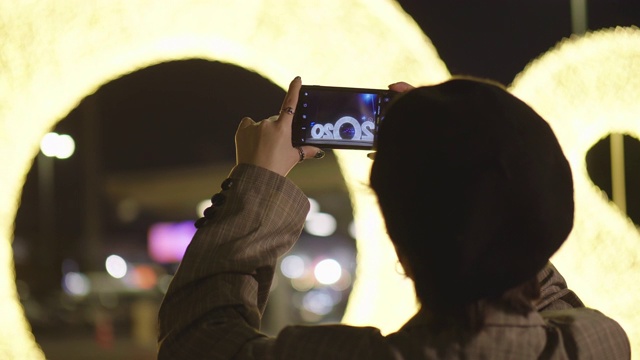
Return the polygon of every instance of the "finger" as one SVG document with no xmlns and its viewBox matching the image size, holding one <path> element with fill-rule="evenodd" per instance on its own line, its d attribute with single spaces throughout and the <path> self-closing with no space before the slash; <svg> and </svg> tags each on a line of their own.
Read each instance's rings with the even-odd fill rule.
<svg viewBox="0 0 640 360">
<path fill-rule="evenodd" d="M 299 93 L 301 85 L 301 78 L 298 76 L 291 82 L 288 90 L 284 100 L 282 104 L 281 110 L 279 116 L 279 121 L 284 121 L 284 125 L 290 126 L 292 122 L 294 112 L 298 101 Z"/>
<path fill-rule="evenodd" d="M 238 129 L 242 129 L 250 126 L 255 124 L 255 121 L 248 117 L 244 117 L 241 121 L 238 127 Z"/>
<path fill-rule="evenodd" d="M 397 83 L 390 84 L 388 87 L 390 90 L 398 92 L 406 92 L 415 88 L 415 87 L 405 82 L 395 82 Z"/>
<path fill-rule="evenodd" d="M 316 147 L 310 146 L 301 146 L 302 152 L 305 156 L 301 159 L 312 159 L 310 158 L 320 159 L 324 157 L 325 156 L 325 152 L 321 149 Z"/>
</svg>

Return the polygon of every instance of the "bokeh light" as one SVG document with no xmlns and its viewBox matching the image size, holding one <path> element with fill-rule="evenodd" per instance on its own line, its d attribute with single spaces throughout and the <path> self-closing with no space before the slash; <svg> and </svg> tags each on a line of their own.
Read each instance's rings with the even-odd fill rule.
<svg viewBox="0 0 640 360">
<path fill-rule="evenodd" d="M 309 273 L 297 278 L 291 278 L 291 285 L 296 291 L 301 292 L 305 292 L 313 289 L 316 284 L 316 280 L 312 273 Z"/>
<path fill-rule="evenodd" d="M 76 296 L 84 296 L 88 294 L 91 290 L 91 284 L 89 278 L 84 274 L 76 272 L 70 272 L 65 274 L 64 273 L 62 287 L 64 291 L 68 294 Z"/>
<path fill-rule="evenodd" d="M 314 274 L 317 280 L 321 284 L 326 285 L 330 285 L 334 284 L 339 281 L 342 275 L 342 267 L 336 260 L 332 259 L 325 259 L 317 263 L 314 269 Z"/>
<path fill-rule="evenodd" d="M 280 266 L 281 271 L 284 276 L 291 279 L 296 279 L 302 277 L 305 273 L 305 262 L 303 258 L 297 255 L 288 255 L 282 259 Z"/>
<path fill-rule="evenodd" d="M 333 290 L 340 291 L 345 291 L 349 289 L 352 285 L 352 278 L 349 272 L 345 271 L 343 271 L 340 278 L 334 283 L 333 282 L 330 286 Z"/>
<path fill-rule="evenodd" d="M 114 278 L 119 279 L 124 277 L 127 273 L 128 267 L 126 261 L 121 257 L 117 255 L 111 255 L 107 257 L 105 263 L 105 267 L 108 274 Z"/>
<path fill-rule="evenodd" d="M 196 216 L 198 217 L 202 217 L 204 213 L 205 209 L 206 209 L 211 206 L 211 201 L 210 199 L 206 199 L 199 202 L 196 207 Z"/>
<path fill-rule="evenodd" d="M 307 215 L 307 220 L 309 220 L 309 218 L 313 216 L 320 211 L 320 206 L 317 200 L 316 200 L 312 198 L 308 198 L 310 206 L 310 207 L 309 211 Z"/>
<path fill-rule="evenodd" d="M 133 267 L 131 273 L 131 283 L 135 288 L 143 290 L 149 290 L 153 288 L 157 285 L 158 277 L 157 273 L 151 266 L 144 264 L 140 264 Z"/>
<path fill-rule="evenodd" d="M 40 143 L 40 148 L 43 154 L 49 157 L 55 157 L 59 159 L 67 159 L 74 153 L 75 149 L 75 142 L 71 136 L 66 134 L 59 134 L 54 132 L 50 132 L 45 135 L 42 139 Z"/>
<path fill-rule="evenodd" d="M 352 238 L 357 239 L 357 229 L 355 223 L 355 221 L 351 221 L 348 226 L 348 232 L 349 234 Z"/>
<path fill-rule="evenodd" d="M 317 315 L 326 315 L 332 311 L 335 303 L 331 295 L 325 290 L 312 290 L 305 294 L 303 298 L 303 308 L 308 311 Z"/>
<path fill-rule="evenodd" d="M 317 212 L 312 215 L 309 215 L 306 221 L 305 226 L 305 231 L 312 235 L 322 237 L 326 237 L 334 234 L 337 228 L 337 222 L 334 216 L 330 214 L 321 212 Z"/>
<path fill-rule="evenodd" d="M 55 156 L 59 159 L 66 159 L 70 157 L 74 153 L 75 149 L 75 143 L 72 137 L 66 134 L 58 135 L 57 144 L 58 148 Z"/>
</svg>

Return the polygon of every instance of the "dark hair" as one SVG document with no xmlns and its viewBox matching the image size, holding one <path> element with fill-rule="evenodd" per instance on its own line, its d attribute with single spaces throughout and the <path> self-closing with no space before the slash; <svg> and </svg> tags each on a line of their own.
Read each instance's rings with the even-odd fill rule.
<svg viewBox="0 0 640 360">
<path fill-rule="evenodd" d="M 470 330 L 475 327 L 483 306 L 486 302 L 498 302 L 527 312 L 526 303 L 538 292 L 526 285 L 546 263 L 567 237 L 573 225 L 573 187 L 571 170 L 558 142 L 549 125 L 528 106 L 494 83 L 472 78 L 452 79 L 439 85 L 418 88 L 398 97 L 390 107 L 379 131 L 378 146 L 371 172 L 370 183 L 377 195 L 390 237 L 411 268 L 417 295 L 423 305 L 429 309 L 444 314 L 461 314 L 462 318 L 451 321 L 466 322 Z"/>
</svg>

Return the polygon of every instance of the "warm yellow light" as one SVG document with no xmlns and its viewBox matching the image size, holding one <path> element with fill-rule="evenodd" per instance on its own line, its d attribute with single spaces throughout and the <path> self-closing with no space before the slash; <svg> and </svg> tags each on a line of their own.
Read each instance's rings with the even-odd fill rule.
<svg viewBox="0 0 640 360">
<path fill-rule="evenodd" d="M 412 281 L 397 271 L 398 260 L 394 249 L 386 234 L 386 228 L 378 207 L 377 201 L 372 190 L 367 186 L 371 164 L 361 151 L 343 150 L 338 153 L 341 170 L 349 190 L 353 206 L 357 240 L 357 269 L 356 278 L 343 321 L 349 324 L 361 326 L 373 325 L 379 327 L 384 334 L 398 330 L 416 311 L 417 305 Z"/>
<path fill-rule="evenodd" d="M 22 184 L 37 151 L 40 138 L 84 98 L 106 83 L 132 71 L 163 61 L 191 58 L 202 58 L 232 63 L 257 72 L 283 87 L 296 75 L 302 75 L 304 83 L 368 87 L 381 87 L 398 80 L 410 81 L 416 84 L 443 81 L 448 75 L 445 66 L 437 56 L 430 42 L 398 4 L 391 0 L 328 0 L 310 3 L 293 0 L 274 1 L 258 0 L 235 1 L 211 0 L 158 1 L 154 0 L 121 0 L 99 1 L 75 0 L 0 0 L 0 55 L 0 164 L 3 170 L 0 180 L 0 274 L 0 359 L 40 359 L 44 357 L 31 335 L 16 294 L 11 248 L 12 228 Z M 377 325 L 385 331 L 395 330 L 406 319 L 389 310 L 399 295 L 387 274 L 394 275 L 395 258 L 386 238 L 378 213 L 367 219 L 371 227 L 362 221 L 371 209 L 356 203 L 356 216 L 359 222 L 360 276 L 365 278 L 356 288 L 354 296 L 358 300 L 366 293 L 368 302 L 383 312 L 352 306 L 347 321 Z M 340 155 L 342 165 L 348 173 L 366 177 L 370 165 L 362 153 L 353 166 L 348 155 Z M 375 208 L 370 195 L 357 190 L 352 199 L 369 202 L 369 208 Z M 410 306 L 398 311 L 412 314 L 414 307 Z"/>
<path fill-rule="evenodd" d="M 569 284 L 586 303 L 619 321 L 630 337 L 634 354 L 640 354 L 640 289 L 637 285 L 640 280 L 640 236 L 633 223 L 592 182 L 587 172 L 585 159 L 587 151 L 602 138 L 611 133 L 625 133 L 640 139 L 640 28 L 619 28 L 605 30 L 566 40 L 528 66 L 514 81 L 511 91 L 536 109 L 552 126 L 571 164 L 574 174 L 576 211 L 574 229 L 566 243 L 554 257 L 553 261 L 566 278 Z"/>
</svg>

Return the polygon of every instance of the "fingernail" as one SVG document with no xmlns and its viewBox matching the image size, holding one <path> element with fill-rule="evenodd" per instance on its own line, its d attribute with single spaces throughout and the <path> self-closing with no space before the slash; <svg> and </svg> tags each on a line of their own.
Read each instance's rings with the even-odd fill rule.
<svg viewBox="0 0 640 360">
<path fill-rule="evenodd" d="M 323 150 L 319 150 L 314 156 L 314 158 L 319 159 L 323 158 L 325 156 L 325 152 Z"/>
<path fill-rule="evenodd" d="M 299 80 L 302 78 L 299 76 L 297 76 L 293 79 L 295 80 Z"/>
</svg>

